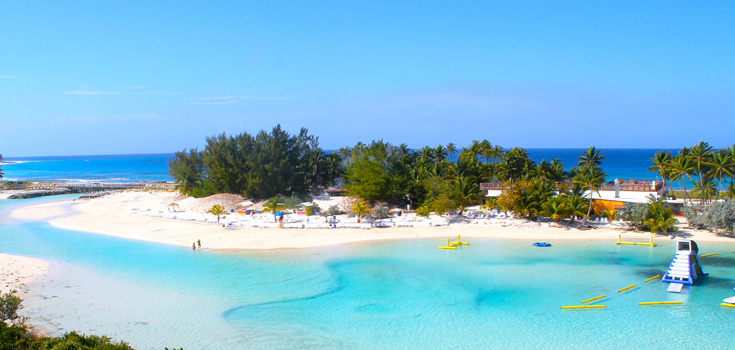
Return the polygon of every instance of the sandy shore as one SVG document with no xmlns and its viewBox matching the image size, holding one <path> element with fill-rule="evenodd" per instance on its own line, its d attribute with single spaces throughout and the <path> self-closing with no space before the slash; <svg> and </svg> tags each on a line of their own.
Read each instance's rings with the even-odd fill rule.
<svg viewBox="0 0 735 350">
<path fill-rule="evenodd" d="M 42 260 L 31 258 L 0 253 L 0 292 L 5 293 L 14 290 L 22 291 L 26 285 L 35 279 L 48 273 L 48 262 Z"/>
<path fill-rule="evenodd" d="M 14 211 L 11 216 L 28 220 L 42 220 L 52 217 L 51 224 L 61 228 L 117 236 L 132 239 L 189 247 L 197 240 L 201 240 L 202 248 L 225 250 L 251 250 L 301 248 L 338 245 L 359 242 L 427 238 L 445 239 L 461 235 L 466 238 L 497 238 L 548 241 L 565 239 L 580 240 L 606 240 L 615 241 L 620 233 L 630 236 L 639 235 L 641 241 L 649 238 L 648 233 L 622 232 L 619 226 L 608 224 L 593 224 L 593 229 L 585 231 L 567 227 L 551 227 L 550 223 L 541 223 L 512 219 L 506 220 L 490 219 L 446 226 L 393 227 L 364 229 L 339 228 L 335 229 L 305 229 L 249 228 L 226 229 L 220 224 L 170 218 L 169 205 L 174 202 L 184 203 L 188 200 L 169 192 L 147 192 L 128 191 L 93 199 L 77 202 L 72 207 L 76 215 L 65 214 L 65 201 L 25 207 Z M 732 238 L 719 237 L 709 231 L 679 230 L 676 235 L 701 241 L 735 242 Z M 655 239 L 661 241 L 675 239 L 674 235 L 657 235 Z M 311 220 L 324 222 L 324 218 L 313 216 Z M 177 213 L 180 218 L 188 213 Z M 193 215 L 204 215 L 200 213 L 189 213 Z M 153 214 L 165 216 L 156 218 Z"/>
</svg>

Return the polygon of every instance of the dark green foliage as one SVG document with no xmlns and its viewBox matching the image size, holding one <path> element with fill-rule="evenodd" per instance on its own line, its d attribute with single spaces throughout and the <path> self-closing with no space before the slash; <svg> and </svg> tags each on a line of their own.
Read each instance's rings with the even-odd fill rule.
<svg viewBox="0 0 735 350">
<path fill-rule="evenodd" d="M 199 152 L 195 149 L 191 149 L 187 152 L 186 150 L 180 152 L 176 152 L 173 158 L 169 160 L 168 164 L 169 168 L 169 173 L 176 182 L 177 183 L 177 187 L 182 194 L 192 195 L 194 191 L 201 183 L 204 175 L 203 170 L 203 163 Z"/>
<path fill-rule="evenodd" d="M 373 141 L 370 145 L 358 144 L 354 148 L 347 150 L 349 157 L 346 162 L 345 184 L 349 194 L 371 201 L 382 200 L 392 202 L 398 202 L 407 194 L 412 193 L 411 174 L 411 166 L 414 162 L 414 158 L 409 152 L 407 148 L 403 145 L 397 147 L 382 141 Z"/>
<path fill-rule="evenodd" d="M 527 152 L 524 148 L 515 147 L 506 152 L 505 153 L 503 158 L 499 165 L 498 174 L 499 179 L 513 182 L 532 174 L 535 169 L 534 161 L 529 157 Z"/>
<path fill-rule="evenodd" d="M 318 145 L 318 139 L 308 134 L 307 129 L 302 129 L 298 135 L 290 135 L 278 125 L 269 133 L 261 130 L 255 137 L 245 132 L 236 136 L 219 135 L 207 138 L 207 145 L 203 151 L 177 152 L 176 157 L 169 162 L 170 173 L 183 192 L 199 197 L 220 193 L 233 193 L 256 198 L 268 198 L 279 194 L 306 193 L 310 188 L 323 187 L 332 184 L 340 174 L 339 168 L 341 161 L 339 153 L 325 155 Z"/>
<path fill-rule="evenodd" d="M 0 165 L 0 179 L 1 181 L 4 176 L 4 174 L 2 170 L 1 163 Z M 2 154 L 0 154 L 0 163 L 2 162 L 3 158 Z"/>
<path fill-rule="evenodd" d="M 16 295 L 16 290 L 11 290 L 10 292 L 0 295 L 0 322 L 8 321 L 15 322 L 20 319 L 17 313 L 22 308 L 22 304 L 21 306 L 22 299 Z"/>
</svg>

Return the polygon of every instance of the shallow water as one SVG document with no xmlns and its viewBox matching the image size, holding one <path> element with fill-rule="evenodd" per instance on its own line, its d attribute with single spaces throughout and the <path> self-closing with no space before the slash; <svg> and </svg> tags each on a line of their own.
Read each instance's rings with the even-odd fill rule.
<svg viewBox="0 0 735 350">
<path fill-rule="evenodd" d="M 557 241 L 549 248 L 532 247 L 530 240 L 475 240 L 456 251 L 437 250 L 438 240 L 400 241 L 306 250 L 228 253 L 202 251 L 57 229 L 43 223 L 20 223 L 1 218 L 2 252 L 38 257 L 53 261 L 51 277 L 33 287 L 25 302 L 33 323 L 57 333 L 72 329 L 109 335 L 143 349 L 183 346 L 187 349 L 251 348 L 256 349 L 354 349 L 581 348 L 668 348 L 673 345 L 686 348 L 729 348 L 735 326 L 735 309 L 721 307 L 718 302 L 731 295 L 735 280 L 735 245 L 699 242 L 701 254 L 720 252 L 719 256 L 702 258 L 703 270 L 711 274 L 701 283 L 678 294 L 666 293 L 667 284 L 657 281 L 645 283 L 645 279 L 664 272 L 674 253 L 674 243 L 660 239 L 657 247 L 616 246 L 611 242 Z M 592 304 L 607 304 L 606 310 L 560 310 L 561 305 L 578 305 L 583 300 L 604 294 L 608 297 Z M 638 302 L 681 300 L 683 305 L 641 307 Z M 0 201 L 0 218 L 5 216 L 8 208 L 22 202 Z M 633 283 L 640 286 L 622 294 L 616 291 Z"/>
</svg>

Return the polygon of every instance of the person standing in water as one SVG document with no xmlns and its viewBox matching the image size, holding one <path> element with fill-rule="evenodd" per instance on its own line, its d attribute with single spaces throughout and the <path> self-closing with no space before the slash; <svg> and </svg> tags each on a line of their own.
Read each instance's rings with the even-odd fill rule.
<svg viewBox="0 0 735 350">
<path fill-rule="evenodd" d="M 196 243 L 192 243 L 192 249 L 195 250 L 196 250 Z"/>
<path fill-rule="evenodd" d="M 197 244 L 198 248 L 202 249 L 201 248 L 201 242 L 199 238 L 197 241 Z"/>
</svg>

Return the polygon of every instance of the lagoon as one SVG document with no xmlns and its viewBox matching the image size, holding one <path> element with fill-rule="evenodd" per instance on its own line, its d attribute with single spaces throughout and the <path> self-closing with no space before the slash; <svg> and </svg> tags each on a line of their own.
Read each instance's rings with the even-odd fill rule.
<svg viewBox="0 0 735 350">
<path fill-rule="evenodd" d="M 144 350 L 175 346 L 187 349 L 352 349 L 581 348 L 660 348 L 677 347 L 729 348 L 735 325 L 735 309 L 718 306 L 721 299 L 731 296 L 735 281 L 735 244 L 700 243 L 700 254 L 721 253 L 701 260 L 705 272 L 711 273 L 701 283 L 678 294 L 666 293 L 667 285 L 657 280 L 645 283 L 645 279 L 664 272 L 674 254 L 674 243 L 662 241 L 655 247 L 617 246 L 607 241 L 558 241 L 549 248 L 534 247 L 526 240 L 470 240 L 470 245 L 455 251 L 436 250 L 440 242 L 424 239 L 296 250 L 223 252 L 191 249 L 59 229 L 42 222 L 22 222 L 6 218 L 10 208 L 52 200 L 48 198 L 0 202 L 2 252 L 41 258 L 53 262 L 49 276 L 31 287 L 25 303 L 32 323 L 57 335 L 69 330 L 108 335 Z M 604 294 L 609 296 L 594 303 L 608 306 L 598 310 L 560 310 L 561 305 L 579 305 L 580 301 Z M 639 307 L 643 301 L 684 301 L 681 305 Z M 632 284 L 640 286 L 622 294 L 616 290 Z"/>
</svg>

